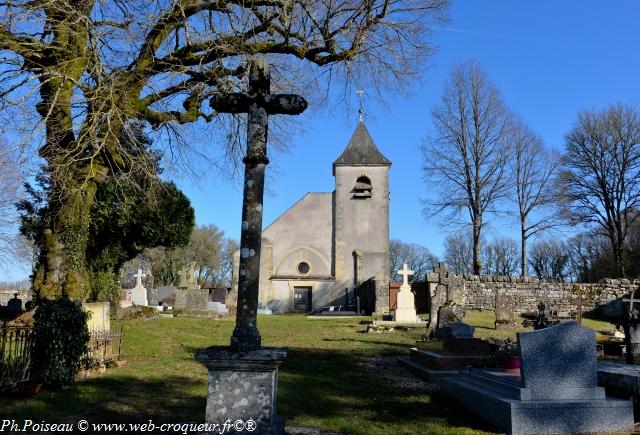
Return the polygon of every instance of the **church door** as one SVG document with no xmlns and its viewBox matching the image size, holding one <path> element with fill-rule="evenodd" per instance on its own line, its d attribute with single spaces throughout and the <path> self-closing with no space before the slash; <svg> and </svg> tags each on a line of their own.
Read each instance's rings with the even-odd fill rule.
<svg viewBox="0 0 640 435">
<path fill-rule="evenodd" d="M 311 287 L 294 287 L 294 311 L 299 312 L 307 312 L 311 311 L 312 307 L 311 300 Z"/>
</svg>

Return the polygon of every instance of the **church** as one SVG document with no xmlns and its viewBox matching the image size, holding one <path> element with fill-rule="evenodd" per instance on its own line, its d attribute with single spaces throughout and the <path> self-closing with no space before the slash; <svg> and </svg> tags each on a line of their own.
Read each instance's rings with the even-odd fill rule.
<svg viewBox="0 0 640 435">
<path fill-rule="evenodd" d="M 261 307 L 268 307 L 274 312 L 306 312 L 315 311 L 328 306 L 353 305 L 355 301 L 355 289 L 362 283 L 379 274 L 388 275 L 389 255 L 389 190 L 388 177 L 391 163 L 377 148 L 363 121 L 359 122 L 343 153 L 333 162 L 333 175 L 335 179 L 335 190 L 331 192 L 309 192 L 263 230 L 260 263 L 259 303 Z M 234 271 L 237 275 L 239 256 L 234 263 Z M 237 290 L 237 279 L 233 280 Z"/>
</svg>

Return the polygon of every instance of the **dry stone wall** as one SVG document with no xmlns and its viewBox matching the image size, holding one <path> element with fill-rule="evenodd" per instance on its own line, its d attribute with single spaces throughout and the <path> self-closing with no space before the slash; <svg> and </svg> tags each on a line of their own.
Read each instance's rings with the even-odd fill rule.
<svg viewBox="0 0 640 435">
<path fill-rule="evenodd" d="M 528 277 L 482 276 L 466 276 L 459 280 L 451 280 L 451 285 L 463 287 L 460 292 L 463 296 L 462 302 L 468 310 L 494 310 L 495 298 L 497 293 L 507 296 L 512 302 L 514 311 L 519 312 L 537 312 L 536 304 L 541 300 L 548 300 L 550 306 L 561 315 L 570 315 L 578 310 L 580 296 L 582 292 L 582 299 L 583 311 L 587 311 L 628 294 L 637 288 L 640 281 L 630 281 L 626 279 L 603 279 L 597 283 L 571 283 L 547 282 Z"/>
</svg>

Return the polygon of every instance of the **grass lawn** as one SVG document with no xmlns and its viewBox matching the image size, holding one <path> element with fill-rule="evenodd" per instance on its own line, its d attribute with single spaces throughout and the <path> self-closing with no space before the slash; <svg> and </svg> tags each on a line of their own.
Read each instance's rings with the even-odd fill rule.
<svg viewBox="0 0 640 435">
<path fill-rule="evenodd" d="M 491 432 L 491 428 L 422 382 L 417 382 L 396 365 L 395 357 L 405 355 L 422 333 L 400 331 L 382 334 L 366 334 L 364 326 L 354 319 L 328 320 L 309 320 L 300 315 L 259 316 L 259 324 L 264 346 L 284 346 L 290 350 L 280 372 L 278 412 L 286 418 L 288 425 L 309 426 L 351 434 L 477 434 Z M 171 318 L 148 320 L 133 320 L 124 322 L 123 359 L 127 360 L 124 367 L 110 370 L 100 377 L 77 383 L 68 389 L 59 391 L 44 391 L 35 397 L 26 399 L 0 398 L 2 418 L 27 419 L 51 422 L 75 422 L 81 418 L 96 423 L 145 422 L 151 418 L 156 423 L 203 422 L 206 399 L 207 371 L 192 357 L 197 350 L 207 346 L 228 344 L 234 323 L 227 320 Z M 477 336 L 514 336 L 515 330 L 494 331 L 492 313 L 471 313 L 465 319 L 476 326 Z M 608 324 L 602 322 L 588 326 L 604 330 Z"/>
</svg>

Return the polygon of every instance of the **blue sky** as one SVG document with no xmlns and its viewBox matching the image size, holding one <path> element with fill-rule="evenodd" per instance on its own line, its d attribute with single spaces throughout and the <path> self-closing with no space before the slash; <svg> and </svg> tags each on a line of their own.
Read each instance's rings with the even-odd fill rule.
<svg viewBox="0 0 640 435">
<path fill-rule="evenodd" d="M 459 0 L 452 3 L 449 23 L 438 27 L 432 37 L 438 48 L 420 82 L 410 87 L 411 96 L 385 95 L 386 105 L 367 102 L 367 126 L 382 153 L 393 162 L 390 174 L 391 205 L 390 237 L 425 245 L 436 255 L 442 255 L 443 241 L 451 230 L 423 220 L 421 199 L 429 194 L 422 177 L 419 145 L 431 129 L 430 110 L 439 100 L 443 86 L 453 65 L 469 58 L 477 59 L 485 68 L 490 79 L 501 92 L 506 104 L 543 137 L 546 144 L 563 150 L 563 135 L 571 128 L 579 111 L 598 109 L 615 102 L 640 104 L 640 2 L 629 0 L 611 2 L 593 1 L 553 1 Z M 355 127 L 357 115 L 338 107 L 322 111 L 314 110 L 304 117 L 307 132 L 295 135 L 289 154 L 277 154 L 267 169 L 270 173 L 264 207 L 264 223 L 265 227 L 308 191 L 333 191 L 332 163 L 345 147 Z M 239 239 L 242 194 L 240 184 L 221 180 L 214 174 L 206 174 L 196 183 L 184 178 L 177 183 L 192 201 L 198 225 L 214 223 L 230 237 Z M 514 223 L 502 218 L 492 222 L 487 235 L 501 234 L 516 238 Z M 21 278 L 29 274 L 15 269 L 10 273 L 0 269 L 0 280 Z"/>
</svg>

